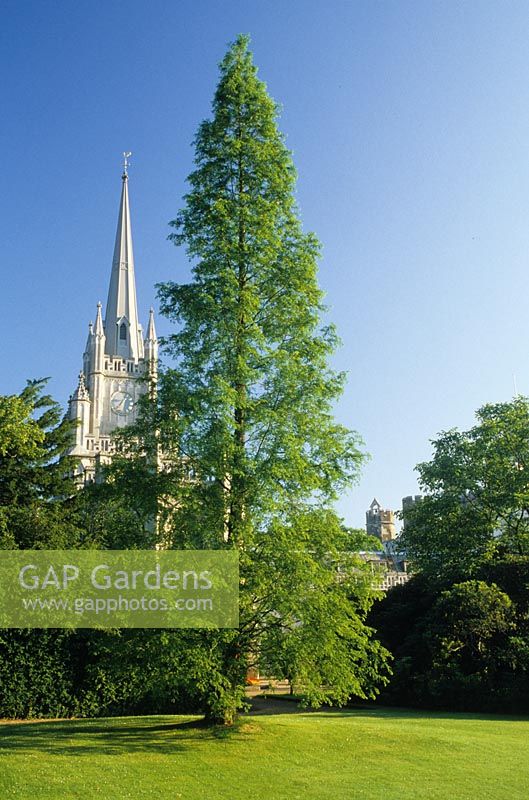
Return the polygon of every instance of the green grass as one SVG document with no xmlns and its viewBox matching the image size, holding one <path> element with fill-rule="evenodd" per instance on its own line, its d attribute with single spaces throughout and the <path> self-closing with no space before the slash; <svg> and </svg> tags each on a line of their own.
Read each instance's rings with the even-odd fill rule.
<svg viewBox="0 0 529 800">
<path fill-rule="evenodd" d="M 39 800 L 71 798 L 115 800 L 153 798 L 161 800 L 297 800 L 329 799 L 366 800 L 525 800 L 529 795 L 529 718 L 424 713 L 389 709 L 295 714 L 286 706 L 284 714 L 246 717 L 234 730 L 206 729 L 190 717 L 142 717 L 93 720 L 0 724 L 0 798 Z"/>
</svg>

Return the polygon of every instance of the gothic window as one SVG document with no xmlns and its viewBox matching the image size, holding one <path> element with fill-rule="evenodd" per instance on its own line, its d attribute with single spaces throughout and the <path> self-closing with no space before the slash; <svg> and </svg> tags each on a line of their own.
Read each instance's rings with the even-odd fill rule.
<svg viewBox="0 0 529 800">
<path fill-rule="evenodd" d="M 126 341 L 127 337 L 127 331 L 126 324 L 122 323 L 120 327 L 120 340 Z"/>
</svg>

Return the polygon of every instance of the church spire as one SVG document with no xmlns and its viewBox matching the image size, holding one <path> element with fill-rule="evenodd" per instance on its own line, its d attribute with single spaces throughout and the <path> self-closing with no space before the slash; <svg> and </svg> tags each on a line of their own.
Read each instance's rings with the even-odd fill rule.
<svg viewBox="0 0 529 800">
<path fill-rule="evenodd" d="M 101 313 L 101 306 L 102 308 L 101 302 L 98 302 L 97 307 L 95 328 L 89 332 L 92 333 L 96 336 L 104 336 L 104 330 L 102 318 Z"/>
<path fill-rule="evenodd" d="M 80 460 L 76 472 L 80 483 L 86 483 L 96 479 L 99 465 L 111 459 L 114 449 L 112 438 L 116 430 L 136 421 L 139 398 L 147 392 L 151 398 L 156 397 L 158 344 L 152 308 L 145 341 L 138 318 L 128 190 L 128 170 L 130 153 L 124 153 L 121 198 L 106 310 L 104 319 L 102 304 L 98 303 L 94 324 L 90 323 L 87 342 L 83 357 L 83 367 L 76 390 L 69 401 L 69 417 L 77 421 L 75 436 L 69 452 Z"/>
<path fill-rule="evenodd" d="M 143 342 L 138 318 L 133 253 L 128 187 L 128 160 L 129 152 L 124 157 L 121 198 L 110 282 L 105 316 L 106 354 L 112 356 L 119 356 L 137 361 L 143 354 Z"/>
<path fill-rule="evenodd" d="M 154 310 L 151 306 L 149 314 L 149 321 L 147 330 L 146 341 L 153 342 L 157 342 L 157 338 L 156 334 L 154 318 Z"/>
<path fill-rule="evenodd" d="M 149 321 L 144 346 L 145 358 L 148 364 L 148 370 L 151 380 L 155 381 L 157 374 L 158 352 L 158 342 L 155 328 L 154 315 L 154 311 L 151 306 L 149 317 Z"/>
</svg>

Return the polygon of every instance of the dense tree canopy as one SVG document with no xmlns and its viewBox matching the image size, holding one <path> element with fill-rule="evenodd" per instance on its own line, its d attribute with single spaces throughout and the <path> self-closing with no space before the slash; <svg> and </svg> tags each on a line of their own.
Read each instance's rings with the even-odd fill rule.
<svg viewBox="0 0 529 800">
<path fill-rule="evenodd" d="M 434 442 L 433 460 L 417 466 L 424 498 L 406 511 L 403 542 L 416 574 L 406 586 L 392 590 L 378 607 L 373 609 L 369 620 L 395 658 L 394 673 L 385 699 L 392 702 L 457 709 L 510 710 L 529 709 L 527 678 L 529 666 L 529 537 L 529 399 L 518 397 L 509 403 L 489 404 L 477 410 L 477 424 L 467 432 L 452 430 L 441 434 Z"/>
<path fill-rule="evenodd" d="M 391 590 L 383 600 L 372 609 L 369 621 L 377 630 L 377 635 L 394 656 L 393 674 L 388 687 L 383 692 L 381 701 L 401 705 L 467 710 L 526 712 L 529 708 L 529 694 L 527 680 L 529 668 L 528 590 L 529 564 L 527 557 L 511 557 L 505 561 L 487 563 L 478 573 L 476 579 L 457 583 L 440 583 L 423 574 L 416 575 L 406 584 Z"/>
<path fill-rule="evenodd" d="M 484 405 L 477 413 L 477 424 L 467 432 L 452 430 L 444 433 L 433 442 L 434 452 L 432 460 L 418 466 L 420 483 L 425 495 L 423 500 L 406 513 L 403 543 L 415 567 L 434 575 L 453 577 L 473 575 L 483 562 L 506 553 L 525 554 L 529 553 L 529 399 L 520 397 L 509 403 Z"/>
<path fill-rule="evenodd" d="M 0 546 L 7 548 L 47 547 L 52 548 L 76 546 L 80 535 L 76 507 L 76 489 L 70 476 L 66 453 L 71 442 L 72 424 L 64 418 L 60 405 L 44 392 L 45 380 L 29 381 L 25 389 L 18 395 L 0 397 Z"/>
</svg>

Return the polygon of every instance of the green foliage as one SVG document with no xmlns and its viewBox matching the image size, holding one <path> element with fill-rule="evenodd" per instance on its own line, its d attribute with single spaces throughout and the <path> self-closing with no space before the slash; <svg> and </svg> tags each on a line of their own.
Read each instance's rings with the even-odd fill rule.
<svg viewBox="0 0 529 800">
<path fill-rule="evenodd" d="M 529 477 L 529 399 L 520 397 L 509 403 L 484 405 L 476 414 L 477 424 L 467 432 L 452 430 L 441 434 L 434 443 L 433 460 L 417 466 L 425 498 L 406 511 L 403 544 L 418 574 L 405 586 L 390 592 L 379 608 L 373 610 L 370 620 L 395 658 L 395 670 L 386 698 L 395 702 L 456 708 L 471 708 L 500 710 L 529 709 L 529 694 L 526 687 L 529 664 Z"/>
<path fill-rule="evenodd" d="M 44 392 L 45 380 L 30 381 L 19 396 L 0 396 L 0 548 L 61 548 L 77 546 L 81 535 L 78 523 L 75 486 L 69 475 L 69 462 L 66 454 L 71 441 L 72 423 L 64 419 L 60 405 Z"/>
<path fill-rule="evenodd" d="M 261 605 L 253 606 L 255 624 L 261 631 L 259 642 L 260 665 L 267 673 L 290 679 L 303 694 L 306 703 L 316 707 L 324 703 L 345 704 L 351 695 L 364 698 L 376 696 L 378 684 L 386 682 L 387 667 L 385 650 L 372 637 L 372 631 L 364 622 L 377 594 L 372 589 L 372 572 L 356 554 L 345 549 L 350 536 L 333 513 L 313 510 L 293 519 L 290 525 L 276 523 L 259 549 L 258 563 L 269 567 L 265 573 L 258 566 L 255 572 L 262 585 L 253 594 L 263 598 Z M 255 611 L 261 612 L 255 620 Z"/>
<path fill-rule="evenodd" d="M 156 713 L 175 711 L 200 711 L 198 695 L 182 678 L 180 665 L 183 658 L 183 637 L 181 631 L 137 629 L 114 631 L 78 631 L 74 643 L 78 652 L 82 652 L 76 679 L 76 696 L 84 713 L 95 717 L 104 714 L 127 714 L 139 712 Z"/>
<path fill-rule="evenodd" d="M 75 699 L 75 686 L 70 644 L 71 634 L 67 631 L 43 630 L 0 630 L 0 717 L 15 718 L 69 716 L 78 712 L 78 705 Z"/>
<path fill-rule="evenodd" d="M 473 580 L 453 585 L 450 589 L 442 592 L 434 607 L 434 615 L 438 621 L 442 633 L 438 643 L 449 653 L 462 653 L 469 659 L 482 658 L 487 652 L 490 640 L 497 634 L 505 633 L 511 628 L 512 603 L 509 597 L 494 584 L 489 585 L 482 581 Z"/>
<path fill-rule="evenodd" d="M 183 678 L 185 638 L 179 631 L 137 630 L 104 631 L 90 630 L 12 630 L 0 630 L 0 717 L 13 718 L 72 716 L 94 716 L 139 713 L 163 713 L 188 711 L 199 712 L 201 708 L 199 692 Z"/>
<path fill-rule="evenodd" d="M 128 519 L 133 507 L 126 495 L 121 501 L 97 502 L 91 491 L 78 491 L 70 476 L 72 463 L 67 456 L 73 431 L 72 423 L 64 419 L 60 406 L 44 391 L 45 381 L 31 381 L 19 396 L 0 396 L 0 548 L 59 549 L 115 545 L 119 540 L 118 531 L 125 531 L 121 539 L 129 544 L 131 530 L 138 531 L 137 519 Z M 145 699 L 150 689 L 145 676 L 134 686 L 133 658 L 124 663 L 116 645 L 111 661 L 102 657 L 102 648 L 96 649 L 102 638 L 99 632 L 79 632 L 31 629 L 0 631 L 0 717 L 57 716 L 89 713 L 96 714 L 116 708 L 134 708 L 139 693 Z M 114 662 L 124 665 L 122 674 L 117 676 Z M 99 667 L 93 666 L 96 652 Z"/>
<path fill-rule="evenodd" d="M 528 618 L 529 596 L 529 560 L 518 558 L 484 566 L 477 579 L 444 586 L 423 575 L 417 575 L 405 585 L 391 590 L 383 601 L 372 610 L 369 621 L 375 628 L 382 642 L 395 655 L 394 670 L 389 686 L 383 694 L 382 701 L 408 705 L 456 709 L 505 711 L 529 710 L 529 693 L 527 689 L 527 675 L 529 668 L 529 641 Z M 513 589 L 513 598 L 506 592 Z"/>
<path fill-rule="evenodd" d="M 455 580 L 475 575 L 480 565 L 506 553 L 527 554 L 529 546 L 529 480 L 526 473 L 529 468 L 529 399 L 517 398 L 513 402 L 485 406 L 477 411 L 477 425 L 467 432 L 452 430 L 444 433 L 433 443 L 434 453 L 432 461 L 418 465 L 421 486 L 425 494 L 424 499 L 406 512 L 403 544 L 415 567 L 430 574 Z"/>
<path fill-rule="evenodd" d="M 345 546 L 348 551 L 359 552 L 363 551 L 370 552 L 377 552 L 383 550 L 383 546 L 381 541 L 377 537 L 367 533 L 364 529 L 357 529 L 349 528 L 344 526 L 344 530 L 347 535 L 345 539 Z"/>
<path fill-rule="evenodd" d="M 31 419 L 33 408 L 29 398 L 21 396 L 0 396 L 0 457 L 5 458 L 36 458 L 39 453 L 39 446 L 43 443 L 44 433 L 35 420 Z"/>
<path fill-rule="evenodd" d="M 181 524 L 209 530 L 222 543 L 225 532 L 236 545 L 241 538 L 248 544 L 256 529 L 264 524 L 270 514 L 290 514 L 295 503 L 324 502 L 335 495 L 354 477 L 361 460 L 357 436 L 346 431 L 332 419 L 332 404 L 340 392 L 344 376 L 333 374 L 326 362 L 337 342 L 333 327 L 320 328 L 322 294 L 316 279 L 318 245 L 313 235 L 302 233 L 293 197 L 295 175 L 291 157 L 276 126 L 276 107 L 256 75 L 245 37 L 239 37 L 221 64 L 221 77 L 213 104 L 213 118 L 201 124 L 196 139 L 196 169 L 189 178 L 191 191 L 185 198 L 186 205 L 173 224 L 177 231 L 172 237 L 177 244 L 185 244 L 194 263 L 192 284 L 164 283 L 159 289 L 163 312 L 182 327 L 167 339 L 167 346 L 178 367 L 167 375 L 178 417 L 180 447 L 191 469 L 210 480 L 190 484 Z"/>
<path fill-rule="evenodd" d="M 113 458 L 113 463 L 104 469 L 105 480 L 85 487 L 78 497 L 77 504 L 87 540 L 91 542 L 91 546 L 120 550 L 133 549 L 147 549 L 157 544 L 156 517 L 156 489 L 151 474 L 146 472 L 139 461 L 121 456 Z"/>
<path fill-rule="evenodd" d="M 458 704 L 475 702 L 480 695 L 493 695 L 501 682 L 501 670 L 508 647 L 508 634 L 514 627 L 512 619 L 512 604 L 510 598 L 495 585 L 489 585 L 481 581 L 468 581 L 454 585 L 440 594 L 432 609 L 432 614 L 425 626 L 424 632 L 431 658 L 431 669 L 428 679 L 428 688 L 433 697 Z"/>
<path fill-rule="evenodd" d="M 255 660 L 280 668 L 272 653 L 284 638 L 284 669 L 303 684 L 315 705 L 325 699 L 343 702 L 350 693 L 372 694 L 385 654 L 371 639 L 362 617 L 374 596 L 363 564 L 337 556 L 345 540 L 338 519 L 328 508 L 341 491 L 356 478 L 362 458 L 359 437 L 334 421 L 332 408 L 345 378 L 329 369 L 328 360 L 338 341 L 333 327 L 320 324 L 324 308 L 316 274 L 319 245 L 314 235 L 302 232 L 294 199 L 295 169 L 276 124 L 277 108 L 257 75 L 245 36 L 239 36 L 222 61 L 211 119 L 202 123 L 195 138 L 195 165 L 184 207 L 173 223 L 173 242 L 185 246 L 193 265 L 193 280 L 184 286 L 166 282 L 159 287 L 162 312 L 181 327 L 164 342 L 176 365 L 161 377 L 156 427 L 165 462 L 155 495 L 162 506 L 163 532 L 173 547 L 234 547 L 239 551 L 241 568 L 241 625 L 239 631 L 198 638 L 193 649 L 209 667 L 215 717 L 223 706 L 229 719 L 239 703 L 246 667 Z M 354 582 L 354 603 L 347 600 Z"/>
</svg>

